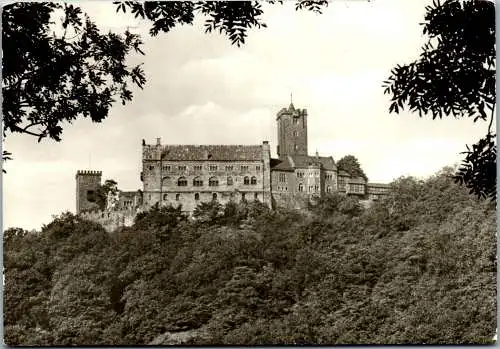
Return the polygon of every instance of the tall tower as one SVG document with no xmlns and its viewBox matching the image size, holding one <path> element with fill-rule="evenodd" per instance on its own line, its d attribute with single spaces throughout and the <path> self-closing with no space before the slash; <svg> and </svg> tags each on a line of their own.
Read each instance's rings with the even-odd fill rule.
<svg viewBox="0 0 500 349">
<path fill-rule="evenodd" d="M 78 214 L 85 210 L 93 209 L 97 208 L 97 192 L 100 187 L 101 183 L 102 171 L 95 171 L 79 170 L 75 176 L 76 182 L 76 213 Z"/>
<path fill-rule="evenodd" d="M 288 108 L 282 108 L 277 114 L 278 138 L 278 145 L 277 152 L 280 159 L 284 158 L 288 155 L 308 155 L 307 142 L 307 109 L 295 109 L 293 103 L 291 102 Z"/>
</svg>

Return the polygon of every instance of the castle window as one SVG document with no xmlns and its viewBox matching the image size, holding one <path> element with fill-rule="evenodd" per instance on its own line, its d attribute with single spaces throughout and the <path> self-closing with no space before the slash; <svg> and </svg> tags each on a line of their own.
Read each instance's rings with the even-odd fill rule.
<svg viewBox="0 0 500 349">
<path fill-rule="evenodd" d="M 254 200 L 257 201 L 258 201 L 258 193 L 254 193 Z"/>
<path fill-rule="evenodd" d="M 151 200 L 151 194 L 148 195 L 148 200 Z"/>
<path fill-rule="evenodd" d="M 92 190 L 88 190 L 87 193 L 87 201 L 92 202 L 96 202 L 95 192 Z"/>
<path fill-rule="evenodd" d="M 233 185 L 233 181 L 232 177 L 227 177 L 227 185 Z"/>
<path fill-rule="evenodd" d="M 249 185 L 250 183 L 249 177 L 247 176 L 245 176 L 244 179 L 244 185 Z"/>
<path fill-rule="evenodd" d="M 163 195 L 163 200 L 166 201 L 168 197 L 168 195 L 166 194 Z"/>
<path fill-rule="evenodd" d="M 171 170 L 171 166 L 169 165 L 165 165 L 164 167 L 163 165 L 163 170 L 166 171 L 170 171 Z"/>
<path fill-rule="evenodd" d="M 209 165 L 209 171 L 217 171 L 218 167 L 217 165 Z"/>
<path fill-rule="evenodd" d="M 258 164 L 256 167 L 256 171 L 260 171 L 260 167 Z"/>
<path fill-rule="evenodd" d="M 176 201 L 180 201 L 180 199 L 181 195 L 180 194 L 176 194 Z"/>
<path fill-rule="evenodd" d="M 297 178 L 304 178 L 304 173 L 302 172 L 297 172 Z"/>
<path fill-rule="evenodd" d="M 298 149 L 298 145 L 296 144 L 294 144 L 294 150 L 297 151 Z"/>
<path fill-rule="evenodd" d="M 233 171 L 233 166 L 231 165 L 227 165 L 226 167 L 225 165 L 225 170 L 228 171 Z"/>
<path fill-rule="evenodd" d="M 318 192 L 319 190 L 319 186 L 317 185 L 316 184 L 314 190 L 315 188 L 315 192 Z"/>
<path fill-rule="evenodd" d="M 248 166 L 247 165 L 243 165 L 240 167 L 241 171 L 248 171 Z"/>
<path fill-rule="evenodd" d="M 286 174 L 284 173 L 279 173 L 279 182 L 286 182 Z"/>
<path fill-rule="evenodd" d="M 241 200 L 244 201 L 245 201 L 245 193 L 242 193 L 241 196 Z"/>
<path fill-rule="evenodd" d="M 303 184 L 301 183 L 299 183 L 298 187 L 298 191 L 301 192 L 303 192 L 304 188 L 303 189 Z"/>
<path fill-rule="evenodd" d="M 196 193 L 194 197 L 195 199 L 195 201 L 199 201 L 199 195 L 200 197 L 199 193 Z"/>
<path fill-rule="evenodd" d="M 188 183 L 186 178 L 184 177 L 180 177 L 178 180 L 178 186 L 187 186 L 187 182 Z"/>
<path fill-rule="evenodd" d="M 315 188 L 313 186 L 309 186 L 309 192 L 313 192 L 313 188 Z"/>
<path fill-rule="evenodd" d="M 298 132 L 296 131 L 294 131 L 293 134 L 296 138 L 298 136 Z"/>
<path fill-rule="evenodd" d="M 169 177 L 164 177 L 162 181 L 162 186 L 171 186 L 172 184 L 171 178 Z"/>
<path fill-rule="evenodd" d="M 186 171 L 187 167 L 185 166 L 178 166 L 178 170 L 181 171 Z"/>
<path fill-rule="evenodd" d="M 213 201 L 216 201 L 217 199 L 217 193 L 213 193 L 212 197 Z"/>
<path fill-rule="evenodd" d="M 203 185 L 203 180 L 199 177 L 195 177 L 193 180 L 193 186 L 198 187 L 204 186 Z"/>
<path fill-rule="evenodd" d="M 151 171 L 154 170 L 154 166 L 149 166 L 149 170 Z"/>
<path fill-rule="evenodd" d="M 195 171 L 201 171 L 202 170 L 202 166 L 200 165 L 195 165 L 194 168 Z"/>
<path fill-rule="evenodd" d="M 325 180 L 332 180 L 333 179 L 333 175 L 331 174 L 326 174 L 325 178 L 327 179 Z"/>
<path fill-rule="evenodd" d="M 299 122 L 299 118 L 295 118 L 294 116 L 293 120 L 293 124 L 298 124 Z"/>
<path fill-rule="evenodd" d="M 251 179 L 251 183 L 252 185 L 256 185 L 257 183 L 257 179 L 254 175 Z"/>
<path fill-rule="evenodd" d="M 332 192 L 332 188 L 333 187 L 329 186 L 327 188 L 327 193 L 331 193 Z"/>
<path fill-rule="evenodd" d="M 209 186 L 213 187 L 214 186 L 218 186 L 219 184 L 218 179 L 215 177 L 211 177 L 209 180 Z"/>
</svg>

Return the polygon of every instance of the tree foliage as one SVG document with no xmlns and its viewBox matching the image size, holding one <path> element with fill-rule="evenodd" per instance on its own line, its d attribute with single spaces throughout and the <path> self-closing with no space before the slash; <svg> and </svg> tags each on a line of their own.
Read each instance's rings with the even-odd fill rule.
<svg viewBox="0 0 500 349">
<path fill-rule="evenodd" d="M 356 177 L 361 177 L 365 179 L 365 181 L 368 181 L 368 178 L 362 169 L 360 164 L 358 160 L 355 156 L 351 155 L 347 155 L 343 157 L 337 162 L 337 167 L 339 170 L 343 170 L 349 173 L 351 176 Z"/>
<path fill-rule="evenodd" d="M 429 40 L 422 49 L 419 59 L 409 64 L 396 66 L 391 72 L 389 79 L 384 82 L 385 93 L 391 95 L 391 104 L 388 111 L 398 113 L 406 107 L 422 116 L 430 114 L 433 119 L 447 116 L 472 118 L 474 122 L 481 120 L 489 122 L 487 135 L 466 152 L 466 157 L 456 176 L 457 182 L 463 183 L 476 195 L 494 199 L 496 195 L 496 173 L 493 169 L 496 156 L 495 135 L 491 130 L 496 102 L 496 80 L 495 5 L 493 1 L 471 0 L 462 1 L 456 0 L 446 0 L 442 3 L 436 0 L 432 6 L 428 6 L 423 25 L 423 34 L 428 36 Z"/>
<path fill-rule="evenodd" d="M 271 211 L 259 202 L 237 203 L 220 207 L 215 204 L 205 205 L 198 211 L 209 220 L 188 220 L 179 208 L 157 206 L 138 215 L 134 225 L 108 233 L 99 225 L 68 213 L 63 214 L 37 232 L 10 229 L 4 233 L 4 264 L 5 268 L 4 307 L 5 340 L 8 345 L 110 345 L 185 344 L 189 345 L 418 344 L 457 344 L 490 343 L 496 328 L 496 235 L 495 208 L 492 202 L 478 200 L 450 178 L 454 169 L 446 169 L 425 180 L 403 177 L 393 182 L 391 196 L 364 209 L 354 198 L 336 195 L 320 199 L 307 210 L 297 211 L 283 209 Z"/>
<path fill-rule="evenodd" d="M 8 132 L 17 132 L 37 136 L 39 141 L 47 137 L 57 141 L 61 139 L 64 123 L 70 123 L 80 117 L 88 117 L 94 122 L 100 122 L 105 119 L 113 103 L 117 98 L 124 104 L 132 99 L 131 84 L 142 88 L 145 82 L 144 73 L 140 65 L 132 67 L 126 66 L 126 58 L 132 52 L 142 53 L 140 47 L 142 43 L 138 36 L 127 31 L 122 35 L 112 33 L 102 34 L 89 17 L 83 14 L 80 8 L 70 4 L 17 2 L 4 6 L 2 14 L 3 33 L 2 38 L 3 51 L 2 64 L 4 134 Z M 52 31 L 52 17 L 59 11 L 63 12 L 62 23 Z"/>
</svg>

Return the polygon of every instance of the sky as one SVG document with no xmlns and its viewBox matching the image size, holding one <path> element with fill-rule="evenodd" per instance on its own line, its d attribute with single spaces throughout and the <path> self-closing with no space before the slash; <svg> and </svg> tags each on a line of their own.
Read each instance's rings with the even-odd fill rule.
<svg viewBox="0 0 500 349">
<path fill-rule="evenodd" d="M 141 139 L 153 144 L 159 136 L 164 144 L 261 144 L 265 139 L 271 142 L 272 155 L 276 156 L 277 135 L 276 112 L 289 105 L 291 92 L 295 107 L 308 109 L 308 131 L 309 153 L 333 157 L 336 161 L 349 153 L 357 157 L 371 182 L 389 182 L 401 176 L 409 175 L 424 178 L 438 172 L 442 167 L 459 163 L 466 144 L 473 144 L 486 133 L 488 123 L 461 119 L 432 120 L 408 112 L 389 114 L 389 96 L 383 94 L 382 83 L 395 65 L 409 63 L 417 58 L 424 42 L 421 24 L 428 1 L 418 0 L 344 0 L 334 0 L 320 15 L 305 11 L 295 11 L 293 3 L 281 5 L 265 5 L 263 18 L 268 27 L 249 30 L 245 46 L 232 46 L 228 38 L 218 33 L 204 34 L 202 18 L 193 25 L 177 27 L 167 34 L 149 37 L 150 23 L 135 18 L 129 14 L 117 14 L 111 2 L 85 2 L 79 3 L 101 29 L 122 32 L 127 28 L 143 36 L 145 56 L 130 56 L 129 65 L 143 63 L 148 82 L 143 90 L 135 90 L 134 100 L 125 106 L 114 105 L 107 120 L 99 124 L 83 119 L 65 126 L 61 143 L 45 140 L 40 143 L 29 135 L 7 134 L 5 149 L 13 153 L 14 160 L 5 164 L 6 174 L 3 178 L 4 228 L 15 227 L 38 229 L 52 220 L 52 216 L 65 211 L 75 212 L 76 171 L 85 169 L 102 170 L 104 179 L 114 178 L 122 190 L 142 189 L 139 174 L 141 170 Z"/>
</svg>

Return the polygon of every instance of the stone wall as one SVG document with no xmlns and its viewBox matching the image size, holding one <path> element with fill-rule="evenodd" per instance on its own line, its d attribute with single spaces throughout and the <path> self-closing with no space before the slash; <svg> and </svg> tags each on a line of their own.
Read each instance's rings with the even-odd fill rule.
<svg viewBox="0 0 500 349">
<path fill-rule="evenodd" d="M 111 232 L 115 230 L 120 227 L 129 226 L 133 224 L 135 217 L 139 210 L 133 209 L 120 209 L 122 210 L 108 211 L 110 212 L 94 210 L 96 211 L 84 212 L 80 213 L 81 217 L 98 223 L 102 225 L 106 231 Z"/>
</svg>

